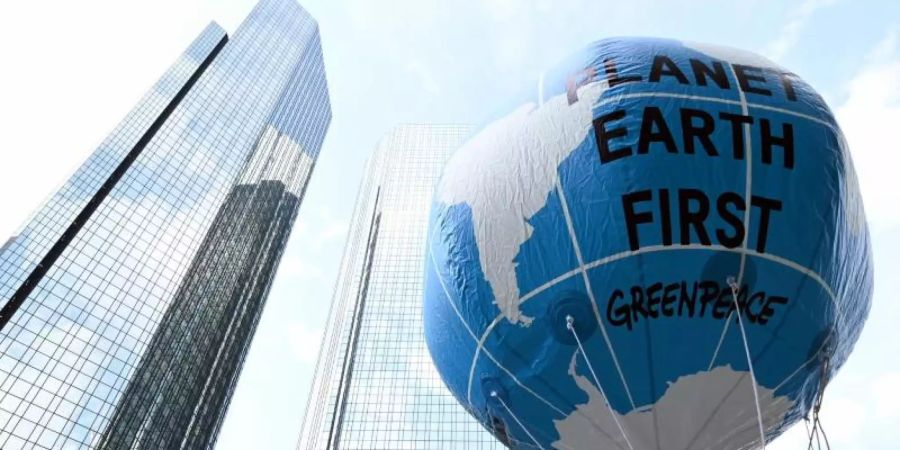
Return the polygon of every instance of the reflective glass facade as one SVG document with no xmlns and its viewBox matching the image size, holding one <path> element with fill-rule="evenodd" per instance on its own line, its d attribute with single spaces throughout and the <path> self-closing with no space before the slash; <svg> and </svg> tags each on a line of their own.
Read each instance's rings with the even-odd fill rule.
<svg viewBox="0 0 900 450">
<path fill-rule="evenodd" d="M 422 319 L 423 260 L 432 190 L 445 160 L 471 132 L 470 127 L 457 125 L 405 125 L 397 128 L 383 139 L 370 160 L 359 194 L 325 333 L 298 446 L 302 449 L 496 449 L 504 448 L 462 408 L 444 386 L 432 363 L 424 341 Z"/>
<path fill-rule="evenodd" d="M 91 156 L 0 250 L 0 448 L 208 448 L 212 447 L 331 117 L 317 24 L 294 0 L 261 0 L 230 39 L 216 23 L 208 26 Z"/>
</svg>

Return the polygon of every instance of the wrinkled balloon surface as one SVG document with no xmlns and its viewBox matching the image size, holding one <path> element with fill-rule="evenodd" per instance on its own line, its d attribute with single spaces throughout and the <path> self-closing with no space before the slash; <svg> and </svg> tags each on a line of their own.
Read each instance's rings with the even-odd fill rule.
<svg viewBox="0 0 900 450">
<path fill-rule="evenodd" d="M 870 306 L 872 283 L 870 243 L 856 176 L 841 130 L 822 98 L 797 76 L 754 54 L 715 46 L 656 39 L 625 38 L 599 41 L 541 76 L 528 99 L 475 134 L 448 162 L 435 193 L 426 261 L 424 325 L 429 349 L 442 378 L 458 400 L 502 441 L 519 448 L 745 449 L 759 446 L 761 425 L 769 441 L 806 414 L 820 389 L 846 359 L 860 333 Z"/>
</svg>

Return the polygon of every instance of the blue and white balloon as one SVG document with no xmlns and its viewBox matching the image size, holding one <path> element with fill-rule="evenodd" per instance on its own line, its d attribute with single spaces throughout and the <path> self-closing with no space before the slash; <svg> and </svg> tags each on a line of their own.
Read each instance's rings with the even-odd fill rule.
<svg viewBox="0 0 900 450">
<path fill-rule="evenodd" d="M 427 343 L 439 373 L 459 401 L 496 436 L 513 448 L 744 449 L 761 446 L 807 414 L 821 389 L 845 361 L 860 333 L 870 307 L 873 281 L 870 242 L 856 177 L 844 137 L 824 100 L 796 75 L 755 54 L 716 46 L 657 39 L 622 38 L 598 41 L 541 76 L 530 100 L 478 131 L 448 162 L 435 192 L 426 262 L 424 321 Z"/>
</svg>

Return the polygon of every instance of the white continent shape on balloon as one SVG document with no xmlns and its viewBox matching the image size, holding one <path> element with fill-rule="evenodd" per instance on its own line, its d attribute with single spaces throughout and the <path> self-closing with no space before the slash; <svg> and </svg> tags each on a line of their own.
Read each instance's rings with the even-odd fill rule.
<svg viewBox="0 0 900 450">
<path fill-rule="evenodd" d="M 588 402 L 578 406 L 568 417 L 554 422 L 560 439 L 552 444 L 559 449 L 608 448 L 629 449 L 615 421 L 624 428 L 633 449 L 656 448 L 661 450 L 706 449 L 720 449 L 728 442 L 747 442 L 746 450 L 759 444 L 756 410 L 753 406 L 751 379 L 749 372 L 733 370 L 729 365 L 680 377 L 670 384 L 664 394 L 656 403 L 633 410 L 623 415 L 617 413 L 614 420 L 602 394 L 587 378 L 575 372 L 577 352 L 572 358 L 568 372 L 580 389 L 588 395 Z M 788 396 L 776 396 L 773 390 L 757 385 L 765 430 L 782 424 L 785 415 L 795 403 Z M 701 431 L 694 428 L 698 415 L 709 418 Z M 645 441 L 656 436 L 659 442 Z M 685 415 L 685 409 L 691 411 L 691 415 Z"/>
<path fill-rule="evenodd" d="M 533 228 L 527 221 L 544 207 L 549 194 L 558 183 L 558 167 L 585 138 L 592 129 L 593 107 L 607 86 L 607 82 L 591 82 L 577 90 L 579 100 L 570 105 L 565 94 L 555 96 L 540 106 L 528 103 L 488 126 L 460 148 L 448 162 L 437 190 L 437 200 L 447 205 L 465 203 L 470 207 L 481 267 L 494 295 L 494 302 L 506 319 L 513 323 L 530 324 L 533 319 L 522 314 L 519 308 L 519 293 L 515 258 L 522 244 L 532 236 Z"/>
</svg>

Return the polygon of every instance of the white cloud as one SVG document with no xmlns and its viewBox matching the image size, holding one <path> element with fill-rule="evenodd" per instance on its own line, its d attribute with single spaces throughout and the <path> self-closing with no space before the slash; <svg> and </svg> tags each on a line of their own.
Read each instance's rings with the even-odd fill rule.
<svg viewBox="0 0 900 450">
<path fill-rule="evenodd" d="M 288 337 L 291 349 L 293 353 L 299 360 L 303 364 L 309 365 L 314 364 L 319 352 L 319 348 L 324 330 L 321 326 L 315 327 L 305 323 L 298 322 L 291 325 L 288 331 Z"/>
<path fill-rule="evenodd" d="M 485 10 L 493 20 L 502 22 L 507 21 L 514 15 L 516 14 L 517 10 L 521 10 L 522 3 L 512 0 L 486 0 L 483 4 Z"/>
<path fill-rule="evenodd" d="M 324 226 L 321 234 L 322 238 L 328 241 L 332 241 L 339 238 L 344 238 L 347 232 L 349 224 L 345 221 L 333 220 Z"/>
<path fill-rule="evenodd" d="M 829 399 L 826 393 L 827 409 L 823 405 L 822 420 L 830 440 L 834 441 L 839 448 L 843 448 L 851 443 L 859 441 L 868 415 L 866 406 L 869 399 L 846 396 L 834 396 Z"/>
<path fill-rule="evenodd" d="M 433 95 L 439 94 L 441 90 L 440 86 L 436 80 L 435 77 L 430 68 L 421 61 L 417 60 L 412 60 L 407 64 L 406 69 L 412 73 L 420 82 L 422 89 L 426 92 Z"/>
<path fill-rule="evenodd" d="M 281 262 L 279 266 L 279 275 L 283 277 L 311 279 L 320 279 L 324 274 L 320 267 L 317 266 L 312 258 L 306 258 L 302 256 L 290 255 L 286 254 Z"/>
<path fill-rule="evenodd" d="M 835 3 L 835 0 L 806 0 L 790 14 L 790 19 L 782 28 L 777 37 L 766 46 L 762 53 L 776 61 L 782 60 L 794 47 L 798 42 L 803 31 L 806 26 L 809 19 L 814 13 L 823 8 Z"/>
<path fill-rule="evenodd" d="M 896 128 L 900 121 L 900 56 L 897 51 L 895 34 L 891 32 L 870 52 L 869 62 L 849 83 L 846 100 L 834 110 L 847 139 L 857 172 L 869 222 L 874 232 L 900 224 L 900 190 L 896 168 L 900 160 L 895 133 Z"/>
<path fill-rule="evenodd" d="M 900 423 L 900 372 L 890 372 L 878 376 L 870 385 L 871 394 L 874 399 L 874 417 L 879 420 L 895 423 Z"/>
<path fill-rule="evenodd" d="M 331 254 L 341 252 L 343 241 L 347 234 L 349 223 L 346 218 L 337 218 L 330 208 L 322 207 L 308 209 L 301 207 L 298 219 L 293 228 L 291 242 L 296 241 L 296 245 L 288 245 L 279 267 L 277 280 L 289 280 L 295 283 L 330 287 L 334 267 L 324 266 L 321 262 L 330 258 Z"/>
<path fill-rule="evenodd" d="M 395 0 L 387 2 L 374 2 L 370 0 L 346 0 L 345 7 L 353 24 L 362 29 L 369 30 L 377 30 L 386 28 L 428 26 L 441 17 L 438 12 L 439 5 L 437 0 Z"/>
<path fill-rule="evenodd" d="M 867 54 L 867 61 L 877 63 L 894 57 L 897 49 L 897 29 L 892 29 L 887 32 L 885 37 Z"/>
</svg>

